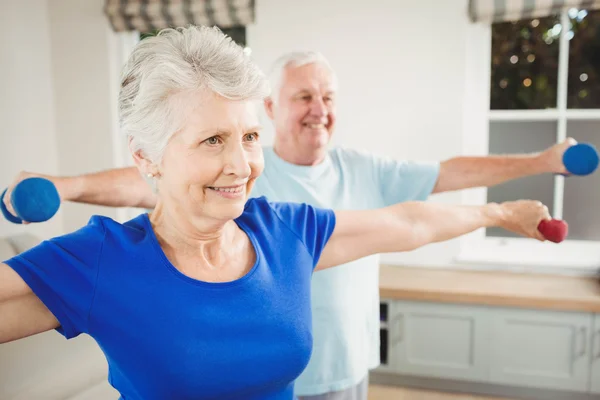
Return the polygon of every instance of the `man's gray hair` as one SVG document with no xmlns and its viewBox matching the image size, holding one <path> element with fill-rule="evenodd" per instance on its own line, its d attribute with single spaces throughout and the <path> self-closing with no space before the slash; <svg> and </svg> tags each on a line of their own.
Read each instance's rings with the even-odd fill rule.
<svg viewBox="0 0 600 400">
<path fill-rule="evenodd" d="M 304 65 L 316 63 L 320 64 L 328 68 L 332 73 L 334 77 L 334 83 L 337 87 L 337 78 L 335 72 L 326 57 L 319 52 L 313 51 L 297 51 L 284 54 L 275 61 L 271 67 L 269 78 L 271 90 L 271 98 L 276 104 L 281 86 L 285 69 L 289 67 L 300 67 Z"/>
<path fill-rule="evenodd" d="M 123 71 L 119 99 L 119 117 L 123 131 L 132 140 L 132 149 L 136 151 L 141 150 L 147 158 L 156 163 L 160 161 L 170 137 L 183 126 L 185 114 L 182 110 L 188 109 L 182 104 L 176 104 L 173 98 L 180 93 L 198 91 L 215 94 L 231 100 L 262 100 L 269 95 L 269 85 L 265 76 L 255 63 L 244 53 L 243 49 L 217 28 L 189 26 L 185 28 L 167 29 L 160 31 L 158 35 L 144 39 L 136 46 L 129 58 Z"/>
</svg>

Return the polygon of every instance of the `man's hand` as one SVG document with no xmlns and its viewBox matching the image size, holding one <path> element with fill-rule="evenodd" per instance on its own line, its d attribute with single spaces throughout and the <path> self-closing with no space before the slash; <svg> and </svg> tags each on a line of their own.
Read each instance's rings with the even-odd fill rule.
<svg viewBox="0 0 600 400">
<path fill-rule="evenodd" d="M 10 202 L 10 196 L 15 186 L 26 178 L 36 177 L 47 179 L 54 184 L 58 192 L 61 202 L 73 202 L 113 207 L 126 207 L 155 208 L 157 199 L 151 188 L 140 174 L 136 167 L 126 167 L 73 176 L 53 176 L 23 171 L 19 173 L 8 188 L 4 201 L 10 213 L 15 214 Z"/>
<path fill-rule="evenodd" d="M 545 167 L 549 173 L 568 175 L 570 174 L 567 170 L 563 163 L 563 156 L 566 150 L 578 142 L 574 139 L 570 137 L 560 143 L 556 144 L 552 146 L 540 153 L 538 158 L 541 164 L 545 166 Z"/>
<path fill-rule="evenodd" d="M 3 199 L 4 204 L 9 212 L 16 217 L 17 215 L 16 211 L 14 210 L 10 201 L 11 195 L 13 190 L 17 184 L 24 180 L 28 178 L 37 177 L 42 177 L 39 175 L 24 171 L 21 171 L 15 178 L 11 184 L 8 187 Z M 23 224 L 28 224 L 29 222 L 23 220 Z"/>
</svg>

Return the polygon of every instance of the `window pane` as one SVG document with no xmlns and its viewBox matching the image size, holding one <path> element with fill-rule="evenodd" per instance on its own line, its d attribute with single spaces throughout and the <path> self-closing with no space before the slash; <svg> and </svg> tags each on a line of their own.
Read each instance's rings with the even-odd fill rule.
<svg viewBox="0 0 600 400">
<path fill-rule="evenodd" d="M 600 10 L 592 11 L 570 9 L 569 15 L 572 26 L 571 32 L 566 33 L 571 37 L 569 49 L 568 102 L 568 108 L 600 108 Z"/>
<path fill-rule="evenodd" d="M 233 41 L 242 47 L 246 47 L 246 28 L 243 26 L 233 26 L 235 27 L 223 28 L 219 28 L 222 32 L 228 36 L 230 36 Z M 148 37 L 155 36 L 159 33 L 161 29 L 157 29 L 152 31 L 146 32 L 140 32 L 140 41 Z"/>
<path fill-rule="evenodd" d="M 556 122 L 491 122 L 489 136 L 489 154 L 506 154 L 527 153 L 540 151 L 556 143 Z M 540 175 L 520 179 L 505 183 L 488 189 L 488 202 L 499 202 L 523 199 L 540 200 L 552 210 L 554 203 L 554 177 L 550 175 Z M 521 237 L 499 228 L 486 229 L 486 236 L 505 237 Z"/>
<path fill-rule="evenodd" d="M 559 15 L 551 17 L 514 22 L 492 24 L 492 63 L 491 86 L 491 109 L 537 109 L 556 108 L 558 67 L 559 37 L 561 28 Z"/>
<path fill-rule="evenodd" d="M 563 217 L 569 225 L 569 239 L 580 240 L 600 240 L 600 214 L 597 207 L 600 203 L 600 173 L 595 173 L 590 175 L 581 177 L 577 176 L 572 176 L 565 179 L 564 208 Z M 600 122 L 596 121 L 569 121 L 567 124 L 567 134 L 573 137 L 581 143 L 587 142 L 596 146 L 600 150 Z"/>
</svg>

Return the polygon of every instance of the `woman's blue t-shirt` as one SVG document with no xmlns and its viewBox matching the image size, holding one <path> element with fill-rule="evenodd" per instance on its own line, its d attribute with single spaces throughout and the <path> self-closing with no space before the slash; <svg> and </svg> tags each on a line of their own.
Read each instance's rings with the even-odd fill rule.
<svg viewBox="0 0 600 400">
<path fill-rule="evenodd" d="M 93 216 L 87 226 L 73 233 L 46 241 L 38 246 L 7 261 L 56 317 L 61 325 L 57 330 L 69 339 L 85 332 L 94 338 L 109 361 L 109 382 L 120 392 L 123 399 L 245 399 L 292 399 L 294 380 L 307 365 L 312 350 L 310 291 L 311 275 L 323 249 L 335 227 L 334 211 L 293 203 L 271 203 L 262 197 L 248 200 L 243 214 L 235 221 L 249 237 L 256 253 L 256 263 L 248 273 L 238 280 L 222 283 L 203 282 L 185 276 L 171 264 L 161 249 L 146 213 L 122 225 L 106 217 Z"/>
</svg>

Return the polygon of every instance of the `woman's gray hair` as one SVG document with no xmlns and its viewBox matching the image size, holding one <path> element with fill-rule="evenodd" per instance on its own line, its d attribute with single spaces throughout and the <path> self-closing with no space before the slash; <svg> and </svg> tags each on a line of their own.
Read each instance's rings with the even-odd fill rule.
<svg viewBox="0 0 600 400">
<path fill-rule="evenodd" d="M 282 55 L 273 63 L 269 74 L 269 78 L 271 90 L 271 98 L 276 104 L 281 86 L 284 72 L 287 67 L 300 67 L 304 65 L 318 63 L 328 68 L 332 73 L 334 80 L 334 85 L 337 86 L 337 77 L 327 58 L 319 52 L 313 51 L 294 51 Z"/>
<path fill-rule="evenodd" d="M 119 99 L 119 116 L 122 129 L 131 140 L 132 151 L 141 150 L 148 159 L 156 163 L 160 162 L 166 146 L 171 136 L 181 128 L 184 122 L 183 105 L 174 104 L 173 98 L 175 94 L 200 90 L 213 93 L 231 100 L 261 100 L 269 95 L 269 85 L 267 79 L 258 67 L 231 38 L 225 35 L 217 28 L 189 26 L 184 28 L 164 29 L 156 36 L 145 38 L 135 47 L 123 71 Z"/>
</svg>

